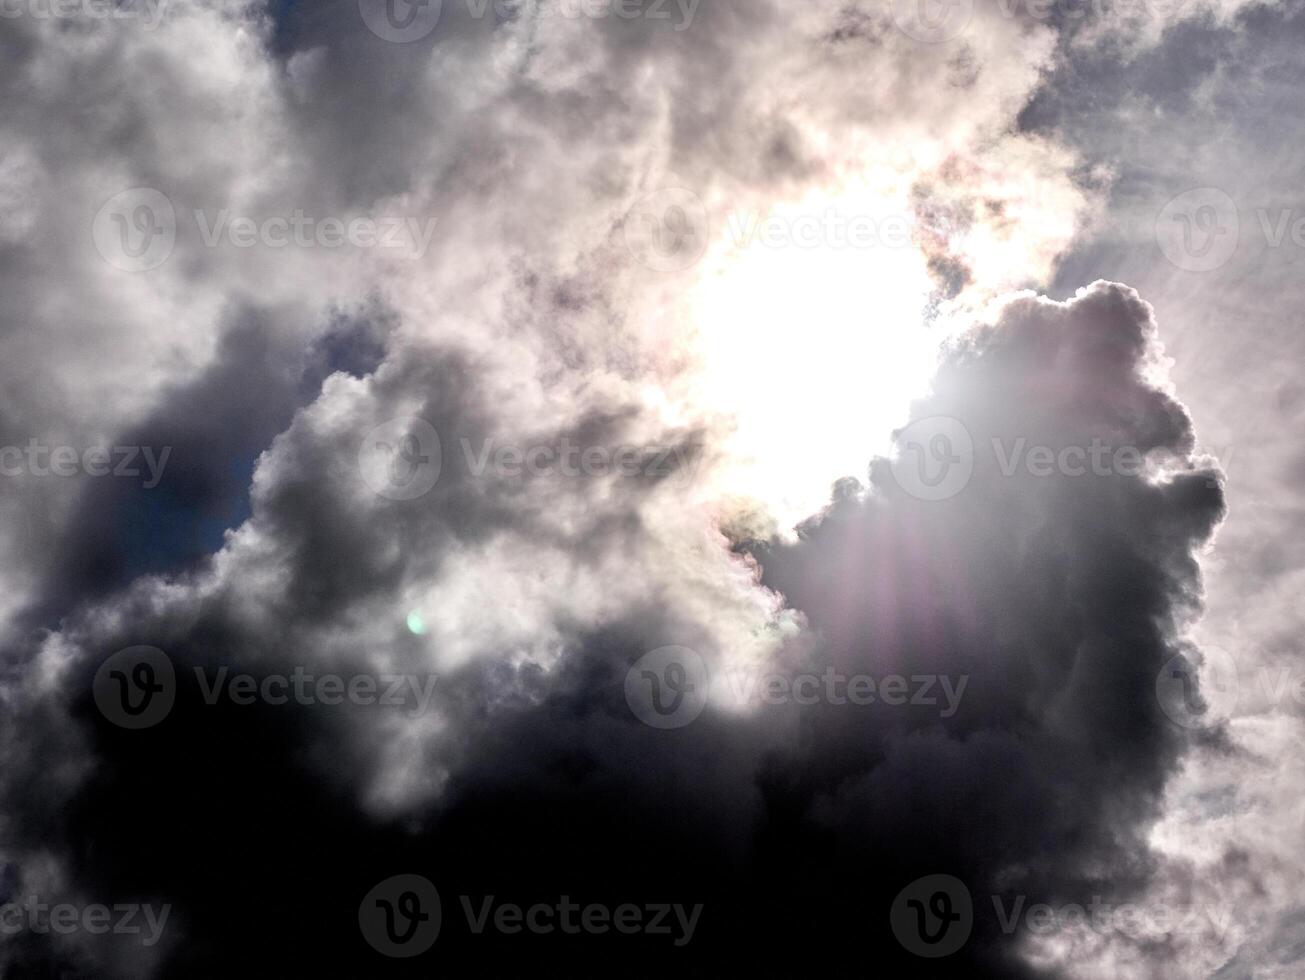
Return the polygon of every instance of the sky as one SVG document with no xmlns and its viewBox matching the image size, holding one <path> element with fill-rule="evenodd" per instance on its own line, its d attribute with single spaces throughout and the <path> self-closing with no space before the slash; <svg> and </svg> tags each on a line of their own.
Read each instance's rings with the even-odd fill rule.
<svg viewBox="0 0 1305 980">
<path fill-rule="evenodd" d="M 320 0 L 2 0 L 0 11 L 0 603 L 0 976 L 517 975 L 562 965 L 578 975 L 697 976 L 799 969 L 841 975 L 1278 980 L 1305 977 L 1304 683 L 1296 593 L 1305 565 L 1300 310 L 1305 259 L 1303 8 L 1285 0 Z"/>
</svg>

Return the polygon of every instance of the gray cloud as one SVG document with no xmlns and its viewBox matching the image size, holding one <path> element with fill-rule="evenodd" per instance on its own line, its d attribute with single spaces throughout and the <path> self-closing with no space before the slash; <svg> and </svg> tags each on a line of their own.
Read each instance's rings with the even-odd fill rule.
<svg viewBox="0 0 1305 980">
<path fill-rule="evenodd" d="M 57 669 L 54 704 L 35 696 L 7 733 L 7 804 L 17 839 L 67 855 L 86 844 L 115 857 L 67 867 L 83 890 L 110 883 L 175 903 L 186 941 L 170 952 L 169 971 L 217 961 L 235 968 L 255 947 L 227 944 L 228 915 L 303 924 L 348 912 L 350 890 L 402 853 L 446 888 L 664 895 L 709 906 L 691 962 L 785 960 L 791 953 L 745 939 L 793 929 L 824 946 L 841 942 L 858 922 L 884 962 L 909 961 L 887 932 L 887 903 L 908 880 L 941 868 L 962 878 L 982 901 L 974 940 L 952 965 L 973 975 L 1018 975 L 1021 937 L 1003 937 L 981 897 L 1020 893 L 1057 901 L 1134 894 L 1154 862 L 1144 838 L 1184 742 L 1151 693 L 1156 672 L 1176 648 L 1176 623 L 1194 611 L 1198 584 L 1193 553 L 1222 514 L 1221 496 L 1210 470 L 1155 484 L 1139 476 L 1010 479 L 989 464 L 952 500 L 932 505 L 905 495 L 876 461 L 870 495 L 845 494 L 794 543 L 759 550 L 763 581 L 801 616 L 772 654 L 774 670 L 966 675 L 970 687 L 953 717 L 917 707 L 711 708 L 695 726 L 669 734 L 640 725 L 620 694 L 626 667 L 662 640 L 698 649 L 721 671 L 736 658 L 726 626 L 749 615 L 718 598 L 695 607 L 657 560 L 661 530 L 647 525 L 666 484 L 627 484 L 603 502 L 595 485 L 486 487 L 454 468 L 427 499 L 378 503 L 348 464 L 368 426 L 411 405 L 447 433 L 489 424 L 473 365 L 430 352 L 388 363 L 366 380 L 336 376 L 259 463 L 251 518 L 205 575 L 170 587 L 146 581 L 43 643 L 37 674 Z M 1192 435 L 1182 407 L 1138 375 L 1154 341 L 1149 309 L 1127 288 L 1098 284 L 1067 305 L 1020 298 L 951 353 L 916 415 L 951 414 L 981 442 L 989 436 L 1117 440 L 1187 455 Z M 379 663 L 389 670 L 440 674 L 433 715 L 412 719 L 367 709 L 207 708 L 189 673 L 226 664 L 262 677 L 303 664 L 348 675 Z M 116 732 L 89 704 L 89 679 L 105 654 L 143 639 L 169 652 L 182 676 L 172 715 L 148 732 Z M 424 642 L 395 621 L 393 595 L 449 595 L 485 575 L 498 596 L 471 621 L 459 607 L 431 602 L 429 628 L 461 649 Z M 25 790 L 52 758 L 94 752 L 98 769 L 66 788 L 55 814 Z M 364 952 L 342 935 L 294 952 L 304 962 L 352 962 Z M 221 882 L 230 853 L 257 869 L 278 867 L 274 888 Z M 533 605 L 512 576 L 523 566 L 570 591 L 545 590 Z M 276 798 L 276 817 L 239 818 L 245 798 Z M 152 814 L 152 841 L 129 842 L 134 812 Z M 291 951 L 266 935 L 257 955 L 274 964 Z M 283 833 L 301 834 L 304 851 L 282 865 Z M 451 931 L 447 955 L 470 955 L 472 937 Z M 487 956 L 506 965 L 525 950 L 491 945 Z M 187 761 L 200 745 L 223 746 L 204 766 Z M 600 962 L 617 953 L 598 943 L 578 954 Z M 580 505 L 585 518 L 560 527 L 557 512 Z M 341 832 L 352 841 L 346 857 L 329 844 Z M 400 825 L 420 830 L 400 848 Z"/>
</svg>

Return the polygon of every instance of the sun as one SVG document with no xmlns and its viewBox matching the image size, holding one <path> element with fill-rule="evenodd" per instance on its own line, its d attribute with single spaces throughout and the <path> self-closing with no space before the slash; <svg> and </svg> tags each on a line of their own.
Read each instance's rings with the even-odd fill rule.
<svg viewBox="0 0 1305 980">
<path fill-rule="evenodd" d="M 861 187 L 817 191 L 762 211 L 730 211 L 708 250 L 691 301 L 697 358 L 693 395 L 707 411 L 733 420 L 719 479 L 725 492 L 762 502 L 785 529 L 826 505 L 834 481 L 851 475 L 865 481 L 870 458 L 890 452 L 892 430 L 906 423 L 911 400 L 925 394 L 937 357 L 938 334 L 927 322 L 926 309 L 934 288 L 924 255 L 913 241 L 906 194 Z"/>
</svg>

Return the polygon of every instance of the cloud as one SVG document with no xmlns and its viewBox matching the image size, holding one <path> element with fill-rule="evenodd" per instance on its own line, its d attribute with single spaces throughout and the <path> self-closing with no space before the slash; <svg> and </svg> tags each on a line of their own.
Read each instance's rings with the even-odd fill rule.
<svg viewBox="0 0 1305 980">
<path fill-rule="evenodd" d="M 1042 282 L 1094 217 L 1110 180 L 1055 137 L 1019 130 L 1016 118 L 1059 55 L 1053 28 L 984 9 L 953 45 L 921 43 L 882 4 L 705 2 L 688 25 L 490 13 L 446 0 L 438 28 L 414 44 L 392 44 L 365 28 L 355 2 L 173 4 L 159 26 L 5 21 L 7 119 L 0 159 L 0 440 L 171 446 L 168 476 L 156 489 L 22 475 L 4 501 L 4 672 L 0 676 L 0 897 L 171 906 L 159 945 L 24 933 L 0 964 L 89 976 L 374 969 L 376 958 L 357 930 L 357 902 L 389 874 L 426 874 L 445 897 L 441 958 L 509 969 L 555 954 L 633 971 L 864 962 L 919 969 L 890 927 L 889 906 L 911 879 L 946 872 L 966 883 L 978 914 L 973 937 L 944 967 L 964 976 L 1053 975 L 1064 963 L 1030 965 L 1031 939 L 1002 933 L 991 897 L 1060 903 L 1139 894 L 1163 863 L 1146 840 L 1187 743 L 1154 696 L 1155 674 L 1180 648 L 1201 596 L 1195 554 L 1223 515 L 1221 486 L 1196 456 L 1191 421 L 1166 384 L 1151 310 L 1127 287 L 1099 282 L 1064 304 L 1009 290 Z M 866 460 L 891 424 L 861 415 L 866 396 L 950 328 L 957 336 L 907 423 L 948 416 L 971 440 L 970 478 L 945 500 L 917 500 L 885 457 L 789 537 L 786 519 Z M 461 924 L 459 895 L 704 905 L 692 944 L 474 936 Z M 816 256 L 823 278 L 723 247 L 719 232 L 734 213 L 794 215 L 831 201 L 875 219 L 909 215 L 918 234 L 896 255 Z M 296 673 L 435 681 L 428 707 L 205 699 L 217 677 L 288 678 Z M 626 698 L 631 666 L 666 646 L 696 650 L 718 682 L 698 719 L 673 731 L 644 726 Z M 122 729 L 97 705 L 95 680 L 108 656 L 144 644 L 163 651 L 178 677 L 174 705 L 155 728 Z M 165 196 L 177 226 L 159 267 L 128 273 L 96 249 L 95 218 L 117 194 L 143 186 Z M 630 229 L 670 187 L 701 204 L 703 257 L 685 269 L 654 268 L 630 246 Z M 382 432 L 415 462 L 438 452 L 439 478 L 416 499 L 377 491 L 361 461 Z M 902 681 L 928 704 L 802 702 L 791 681 L 832 674 Z M 1091 448 L 1145 452 L 1166 471 L 1034 474 L 1024 451 Z M 431 231 L 420 252 L 322 245 L 323 220 Z M 606 452 L 597 472 L 519 471 L 495 454 L 574 445 Z M 314 220 L 311 245 L 277 247 L 269 230 L 300 215 Z M 778 704 L 757 703 L 771 677 L 790 685 Z M 634 472 L 611 464 L 631 448 Z"/>
<path fill-rule="evenodd" d="M 667 483 L 484 484 L 454 465 L 419 505 L 373 496 L 349 461 L 374 422 L 410 410 L 446 431 L 474 431 L 492 418 L 473 364 L 428 349 L 359 380 L 337 374 L 258 464 L 251 516 L 207 571 L 186 581 L 144 580 L 45 640 L 5 733 L 7 827 L 24 888 L 32 854 L 51 853 L 75 894 L 128 894 L 174 905 L 179 940 L 168 948 L 168 968 L 365 964 L 365 950 L 347 926 L 354 902 L 386 868 L 424 873 L 447 895 L 573 895 L 705 904 L 702 925 L 685 951 L 648 944 L 650 963 L 797 963 L 819 948 L 840 959 L 857 943 L 878 963 L 910 963 L 887 924 L 891 898 L 912 879 L 941 870 L 963 879 L 976 897 L 975 937 L 948 967 L 972 975 L 1020 975 L 1020 937 L 1002 936 L 988 896 L 1060 902 L 1132 895 L 1155 862 L 1145 838 L 1185 742 L 1152 693 L 1156 671 L 1176 651 L 1178 625 L 1194 613 L 1200 584 L 1193 555 L 1223 512 L 1215 474 L 1010 477 L 980 452 L 966 489 L 942 503 L 907 495 L 878 460 L 868 489 L 846 489 L 794 544 L 759 548 L 755 565 L 716 546 L 685 552 L 692 525 L 666 519 Z M 1143 377 L 1156 342 L 1149 309 L 1130 289 L 1099 283 L 1065 304 L 1021 296 L 952 350 L 915 415 L 959 418 L 975 440 L 1033 438 L 1057 447 L 1095 439 L 1187 456 L 1193 437 L 1182 406 Z M 639 723 L 623 696 L 625 672 L 653 645 L 692 647 L 719 673 L 942 675 L 968 683 L 950 718 L 926 705 L 712 703 L 690 727 L 664 732 Z M 438 674 L 431 710 L 417 715 L 355 705 L 207 705 L 193 671 L 288 675 L 299 664 L 318 672 Z M 144 641 L 167 652 L 179 674 L 176 705 L 156 728 L 119 730 L 92 705 L 90 679 L 109 652 Z M 447 918 L 440 952 L 508 965 L 537 947 L 478 940 Z M 26 792 L 55 759 L 69 776 L 58 794 Z M 432 633 L 416 637 L 395 613 L 411 602 L 426 611 Z M 617 944 L 596 943 L 576 953 L 603 963 L 630 955 Z M 232 932 L 255 928 L 259 938 L 233 944 Z M 704 600 L 687 575 L 715 589 Z"/>
</svg>

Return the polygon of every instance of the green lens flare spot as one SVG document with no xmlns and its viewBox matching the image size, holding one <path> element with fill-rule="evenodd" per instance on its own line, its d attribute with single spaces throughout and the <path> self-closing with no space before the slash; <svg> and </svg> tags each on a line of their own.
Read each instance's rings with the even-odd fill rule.
<svg viewBox="0 0 1305 980">
<path fill-rule="evenodd" d="M 409 613 L 407 620 L 407 626 L 411 633 L 418 636 L 422 636 L 426 634 L 427 628 L 423 618 L 417 611 Z"/>
</svg>

